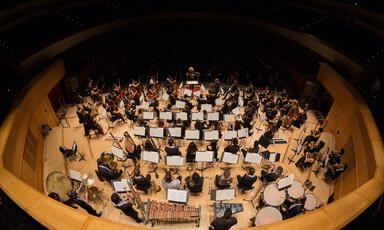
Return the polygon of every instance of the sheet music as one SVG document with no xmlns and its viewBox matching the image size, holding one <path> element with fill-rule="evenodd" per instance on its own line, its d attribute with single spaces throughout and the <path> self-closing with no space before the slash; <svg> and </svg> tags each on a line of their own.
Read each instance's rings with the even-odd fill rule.
<svg viewBox="0 0 384 230">
<path fill-rule="evenodd" d="M 205 92 L 205 88 L 203 84 L 201 84 L 200 89 L 203 94 Z"/>
<path fill-rule="evenodd" d="M 180 113 L 176 113 L 176 120 L 181 119 L 183 121 L 189 120 L 188 119 L 188 114 L 185 112 L 178 112 Z"/>
<path fill-rule="evenodd" d="M 214 152 L 212 151 L 196 151 L 196 156 L 195 158 L 196 162 L 213 162 Z"/>
<path fill-rule="evenodd" d="M 97 108 L 96 107 L 96 103 L 93 104 L 93 109 Z"/>
<path fill-rule="evenodd" d="M 180 127 L 176 127 L 172 128 L 168 128 L 169 132 L 170 133 L 172 137 L 180 137 L 181 139 L 182 135 L 182 128 Z"/>
<path fill-rule="evenodd" d="M 193 95 L 199 98 L 201 94 L 201 92 L 200 91 L 196 91 L 192 93 L 194 94 Z"/>
<path fill-rule="evenodd" d="M 103 108 L 102 111 L 101 115 L 103 119 L 104 118 L 105 118 L 107 114 L 107 112 L 105 108 Z"/>
<path fill-rule="evenodd" d="M 256 153 L 247 152 L 246 156 L 244 160 L 244 161 L 248 163 L 261 164 L 261 162 L 263 158 L 260 154 Z"/>
<path fill-rule="evenodd" d="M 239 106 L 242 107 L 243 107 L 244 103 L 244 102 L 241 98 L 239 101 Z"/>
<path fill-rule="evenodd" d="M 260 118 L 260 122 L 262 122 L 266 120 L 266 113 L 261 113 Z"/>
<path fill-rule="evenodd" d="M 142 101 L 143 102 L 144 97 L 143 93 L 139 99 L 141 104 Z"/>
<path fill-rule="evenodd" d="M 217 201 L 232 200 L 234 199 L 235 195 L 235 189 L 233 188 L 229 188 L 231 189 L 220 189 L 216 190 L 216 196 L 215 200 Z"/>
<path fill-rule="evenodd" d="M 154 163 L 159 163 L 159 153 L 155 151 L 143 151 L 142 158 L 145 162 L 146 161 Z"/>
<path fill-rule="evenodd" d="M 185 108 L 186 102 L 184 101 L 176 100 L 176 106 L 175 104 L 176 108 L 183 109 Z"/>
<path fill-rule="evenodd" d="M 300 144 L 298 145 L 296 150 L 296 154 L 299 155 L 302 149 L 302 143 L 298 143 Z"/>
<path fill-rule="evenodd" d="M 194 121 L 198 120 L 203 121 L 204 119 L 204 113 L 202 112 L 192 112 L 192 121 Z"/>
<path fill-rule="evenodd" d="M 230 164 L 237 164 L 239 159 L 239 156 L 241 155 L 235 154 L 234 154 L 227 152 L 223 152 L 222 162 Z"/>
<path fill-rule="evenodd" d="M 187 140 L 198 140 L 200 138 L 200 134 L 199 130 L 186 130 L 186 131 L 185 135 Z"/>
<path fill-rule="evenodd" d="M 208 141 L 213 140 L 218 140 L 219 138 L 219 131 L 215 130 L 211 130 L 213 131 L 204 131 L 204 139 Z"/>
<path fill-rule="evenodd" d="M 204 111 L 211 112 L 212 110 L 212 105 L 210 104 L 202 104 L 201 106 L 201 110 Z"/>
<path fill-rule="evenodd" d="M 122 99 L 119 105 L 119 107 L 121 110 L 124 106 L 124 101 Z"/>
<path fill-rule="evenodd" d="M 233 109 L 232 112 L 233 114 L 237 116 L 240 115 L 240 111 L 239 107 L 237 107 Z"/>
<path fill-rule="evenodd" d="M 149 108 L 149 103 L 145 101 L 144 102 L 143 100 L 141 105 L 143 109 L 148 110 Z"/>
<path fill-rule="evenodd" d="M 275 162 L 277 153 L 275 152 L 271 152 L 269 156 L 268 162 Z"/>
<path fill-rule="evenodd" d="M 181 203 L 187 203 L 188 201 L 188 191 L 186 190 L 180 190 L 172 189 L 168 189 L 167 192 L 167 200 L 169 201 Z"/>
<path fill-rule="evenodd" d="M 143 111 L 143 119 L 146 120 L 153 120 L 154 118 L 154 112 L 152 111 Z"/>
<path fill-rule="evenodd" d="M 179 89 L 182 89 L 183 85 L 183 82 L 181 82 L 179 86 Z"/>
<path fill-rule="evenodd" d="M 219 121 L 219 112 L 210 112 L 212 113 L 207 113 L 207 120 L 210 121 Z"/>
<path fill-rule="evenodd" d="M 73 143 L 72 149 L 75 153 L 77 150 L 77 144 L 74 140 Z"/>
<path fill-rule="evenodd" d="M 288 176 L 279 180 L 278 185 L 278 189 L 280 190 L 292 185 L 294 178 L 294 174 L 292 174 Z"/>
<path fill-rule="evenodd" d="M 78 171 L 77 171 L 70 169 L 70 178 L 77 181 L 81 182 L 82 180 L 82 176 L 80 172 Z"/>
<path fill-rule="evenodd" d="M 122 179 L 120 180 L 113 180 L 111 181 L 113 186 L 114 190 L 115 191 L 119 193 L 126 192 L 126 191 L 130 191 L 130 187 L 129 187 L 127 179 Z M 127 189 L 124 189 L 125 188 Z"/>
<path fill-rule="evenodd" d="M 224 140 L 232 140 L 233 138 L 237 138 L 237 131 L 233 130 L 227 130 L 229 131 L 225 131 L 224 134 Z"/>
<path fill-rule="evenodd" d="M 198 85 L 198 81 L 192 80 L 190 81 L 186 81 L 186 85 Z"/>
<path fill-rule="evenodd" d="M 224 114 L 224 122 L 234 122 L 235 120 L 235 115 L 233 114 Z"/>
<path fill-rule="evenodd" d="M 150 127 L 150 133 L 151 137 L 158 138 L 163 138 L 164 130 L 164 128 L 152 127 Z"/>
<path fill-rule="evenodd" d="M 240 138 L 245 138 L 249 137 L 248 133 L 249 135 L 248 128 L 243 128 L 245 129 L 241 129 L 237 131 L 239 139 Z"/>
<path fill-rule="evenodd" d="M 166 93 L 163 93 L 162 98 L 164 101 L 168 101 L 169 97 L 170 96 Z"/>
<path fill-rule="evenodd" d="M 134 131 L 134 135 L 137 136 L 144 136 L 146 135 L 146 131 L 145 127 L 138 126 L 134 126 L 134 130 L 132 131 Z"/>
<path fill-rule="evenodd" d="M 166 112 L 160 112 L 159 115 L 160 119 L 167 120 L 172 120 L 172 112 L 168 112 L 170 111 Z"/>
<path fill-rule="evenodd" d="M 303 133 L 300 143 L 301 144 L 303 144 L 306 137 Z"/>
<path fill-rule="evenodd" d="M 192 97 L 192 90 L 188 89 L 184 89 L 184 95 L 186 95 L 190 97 L 191 95 Z"/>
<path fill-rule="evenodd" d="M 121 159 L 125 158 L 124 157 L 124 151 L 121 149 L 113 145 L 112 146 L 112 150 L 111 152 L 117 157 Z"/>
<path fill-rule="evenodd" d="M 221 92 L 224 96 L 224 89 L 223 91 L 222 87 L 220 87 Z"/>
<path fill-rule="evenodd" d="M 223 104 L 222 98 L 220 97 L 216 99 L 215 100 L 215 105 L 218 106 Z"/>
<path fill-rule="evenodd" d="M 183 166 L 184 164 L 184 162 L 183 157 L 179 156 L 166 156 L 166 158 L 165 162 L 167 166 Z"/>
</svg>

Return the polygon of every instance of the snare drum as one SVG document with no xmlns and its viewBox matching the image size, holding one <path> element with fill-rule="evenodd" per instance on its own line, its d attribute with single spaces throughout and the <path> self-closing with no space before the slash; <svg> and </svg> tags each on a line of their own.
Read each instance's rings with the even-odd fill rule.
<svg viewBox="0 0 384 230">
<path fill-rule="evenodd" d="M 287 190 L 289 197 L 296 199 L 300 198 L 304 193 L 305 189 L 303 185 L 300 181 L 296 180 L 294 180 L 292 184 Z"/>
<path fill-rule="evenodd" d="M 68 176 L 60 172 L 52 172 L 47 176 L 46 183 L 47 192 L 50 193 L 57 193 L 59 196 L 59 200 L 63 202 L 69 200 L 67 193 L 70 190 L 72 190 L 72 182 Z"/>
<path fill-rule="evenodd" d="M 278 190 L 278 185 L 275 183 L 271 184 L 268 184 L 265 188 L 263 192 L 263 199 L 265 203 L 266 204 L 272 206 L 278 206 L 282 204 L 285 200 L 285 194 L 284 190 Z"/>
<path fill-rule="evenodd" d="M 260 209 L 256 215 L 254 222 L 255 226 L 260 226 L 273 223 L 280 221 L 282 221 L 283 218 L 281 213 L 277 208 L 271 207 L 265 207 L 261 209 Z"/>
<path fill-rule="evenodd" d="M 306 201 L 304 207 L 304 209 L 308 211 L 312 211 L 316 208 L 317 204 L 317 199 L 313 194 L 309 193 L 307 193 L 306 195 L 305 193 Z"/>
</svg>

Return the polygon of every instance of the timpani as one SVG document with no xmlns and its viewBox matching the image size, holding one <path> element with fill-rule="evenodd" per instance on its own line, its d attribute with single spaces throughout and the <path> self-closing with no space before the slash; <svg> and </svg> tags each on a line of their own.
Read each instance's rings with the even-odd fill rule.
<svg viewBox="0 0 384 230">
<path fill-rule="evenodd" d="M 315 197 L 316 196 L 310 193 L 306 193 L 308 194 L 305 194 L 306 200 L 304 207 L 305 210 L 308 211 L 312 211 L 316 208 L 317 204 L 317 198 Z"/>
<path fill-rule="evenodd" d="M 254 222 L 255 226 L 260 226 L 273 223 L 280 221 L 282 221 L 283 218 L 281 213 L 277 208 L 269 206 L 265 207 L 263 207 L 263 208 L 259 210 L 255 217 Z"/>
<path fill-rule="evenodd" d="M 282 204 L 285 200 L 285 194 L 284 190 L 279 191 L 278 186 L 276 183 L 271 183 L 273 184 L 269 184 L 264 188 L 263 195 L 263 199 L 265 204 L 272 206 L 278 206 Z"/>
<path fill-rule="evenodd" d="M 294 180 L 291 186 L 287 189 L 287 194 L 288 192 L 289 197 L 296 199 L 299 199 L 302 195 L 303 197 L 304 193 L 305 189 L 303 185 L 300 181 L 296 180 Z"/>
</svg>

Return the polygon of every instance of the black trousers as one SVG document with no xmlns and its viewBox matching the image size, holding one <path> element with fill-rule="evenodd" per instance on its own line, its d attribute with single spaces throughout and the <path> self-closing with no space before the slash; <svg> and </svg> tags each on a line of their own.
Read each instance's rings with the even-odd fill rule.
<svg viewBox="0 0 384 230">
<path fill-rule="evenodd" d="M 133 209 L 132 205 L 124 205 L 122 209 L 123 213 L 132 218 L 138 223 L 142 222 L 141 221 L 141 220 L 138 216 L 138 212 Z"/>
<path fill-rule="evenodd" d="M 74 199 L 73 200 L 74 204 L 75 203 L 82 208 L 86 210 L 89 214 L 94 215 L 96 216 L 97 214 L 96 210 L 92 208 L 89 204 L 82 200 L 76 198 Z"/>
</svg>

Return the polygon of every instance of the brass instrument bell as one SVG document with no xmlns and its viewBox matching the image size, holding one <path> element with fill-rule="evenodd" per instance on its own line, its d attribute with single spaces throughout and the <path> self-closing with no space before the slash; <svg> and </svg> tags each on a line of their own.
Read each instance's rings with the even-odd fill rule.
<svg viewBox="0 0 384 230">
<path fill-rule="evenodd" d="M 194 181 L 192 179 L 191 172 L 193 171 L 193 167 L 192 166 L 188 166 L 186 169 L 189 173 L 189 183 L 190 187 L 194 187 Z"/>
<path fill-rule="evenodd" d="M 169 173 L 171 170 L 170 168 L 166 168 L 165 171 L 165 173 Z"/>
<path fill-rule="evenodd" d="M 102 153 L 100 157 L 101 160 L 104 164 L 109 165 L 112 161 L 113 163 L 114 157 L 113 153 L 105 151 L 105 152 Z"/>
<path fill-rule="evenodd" d="M 99 193 L 99 189 L 97 187 L 93 186 L 87 189 L 88 196 L 88 199 L 92 201 L 93 199 L 94 201 L 95 197 L 96 199 Z"/>
<path fill-rule="evenodd" d="M 94 177 L 92 173 L 86 173 L 88 174 L 84 174 L 82 177 L 82 183 L 86 186 L 92 185 L 94 182 Z"/>
</svg>

